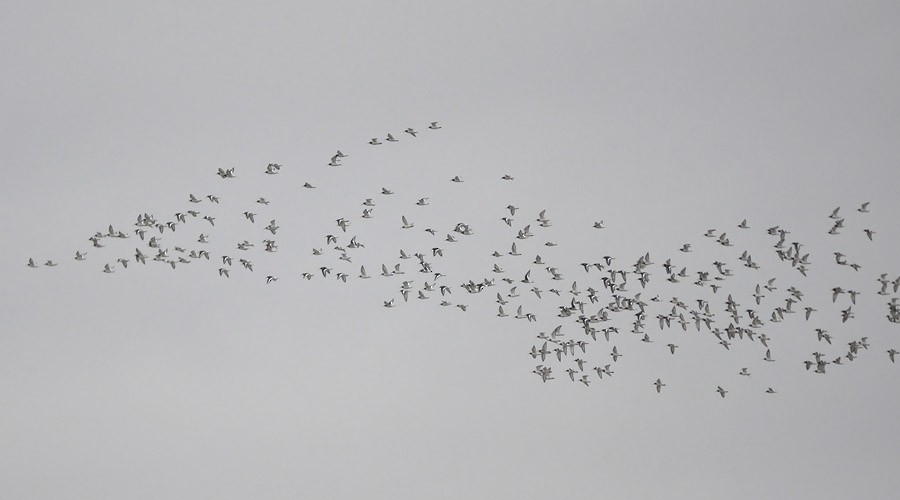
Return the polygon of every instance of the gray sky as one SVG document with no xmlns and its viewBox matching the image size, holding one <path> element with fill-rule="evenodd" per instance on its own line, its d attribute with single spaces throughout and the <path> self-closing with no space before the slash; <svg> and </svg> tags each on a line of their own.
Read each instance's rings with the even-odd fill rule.
<svg viewBox="0 0 900 500">
<path fill-rule="evenodd" d="M 900 364 L 891 365 L 885 350 L 900 347 L 900 326 L 884 319 L 888 297 L 878 297 L 876 276 L 898 277 L 897 137 L 900 137 L 900 7 L 895 2 L 20 2 L 0 15 L 2 225 L 7 236 L 0 335 L 0 498 L 557 498 L 569 495 L 610 495 L 618 498 L 893 498 L 900 487 Z M 465 280 L 492 277 L 496 261 L 515 279 L 535 267 L 544 289 L 554 286 L 540 266 L 530 266 L 536 253 L 562 270 L 564 289 L 599 285 L 578 263 L 616 257 L 627 268 L 642 254 L 651 252 L 654 295 L 714 299 L 722 322 L 724 293 L 753 308 L 753 285 L 777 277 L 768 311 L 794 285 L 819 312 L 766 327 L 776 363 L 763 363 L 761 345 L 739 341 L 729 352 L 705 332 L 658 331 L 654 314 L 646 319 L 652 345 L 629 333 L 629 317 L 615 321 L 623 332 L 613 343 L 625 354 L 614 374 L 589 386 L 570 382 L 562 364 L 553 365 L 556 379 L 542 385 L 528 354 L 537 334 L 559 324 L 574 338 L 581 333 L 556 307 L 571 297 L 538 300 L 521 284 L 521 301 L 539 322 L 496 317 L 495 292 L 508 292 L 507 284 L 470 296 L 457 286 Z M 162 221 L 193 207 L 217 217 L 214 229 L 199 218 L 163 235 L 165 245 L 201 246 L 194 241 L 202 230 L 214 259 L 251 239 L 253 274 L 235 266 L 230 279 L 218 278 L 219 262 L 121 267 L 140 240 L 104 241 L 97 249 L 86 238 L 110 224 L 129 232 L 138 213 L 152 213 Z M 439 307 L 440 296 L 401 303 L 399 281 L 422 278 L 413 261 L 403 261 L 410 278 L 380 278 L 381 263 L 394 266 L 400 250 L 444 248 L 444 259 L 432 259 L 455 291 L 449 300 L 470 308 Z M 692 271 L 726 258 L 736 274 L 715 296 L 689 282 L 670 286 L 659 264 L 669 258 Z M 805 279 L 774 255 L 765 227 L 780 225 L 801 241 L 813 262 Z M 825 375 L 804 370 L 802 362 L 818 349 L 831 359 L 867 335 L 873 347 Z M 343 245 L 354 234 L 367 246 L 352 252 L 353 265 L 310 250 L 325 246 L 324 234 L 338 234 Z M 862 290 L 855 319 L 842 325 L 831 287 Z M 507 252 L 517 229 L 531 221 L 536 237 L 519 243 L 523 256 L 492 259 L 491 251 Z M 323 265 L 351 274 L 347 283 L 299 275 Z M 258 248 L 272 217 L 281 225 L 273 255 Z M 443 236 L 458 222 L 470 223 L 476 235 L 444 243 Z M 727 250 L 702 237 L 708 228 L 727 232 L 736 246 Z M 589 365 L 611 363 L 604 340 L 589 346 Z M 832 237 L 828 215 L 840 205 L 848 229 Z M 735 257 L 746 249 L 760 265 L 758 272 L 742 268 Z M 221 205 L 187 203 L 188 194 L 220 196 Z M 521 207 L 512 228 L 500 222 L 509 203 Z M 842 251 L 863 269 L 835 265 L 831 252 Z M 365 143 L 391 131 L 401 142 L 374 147 Z M 339 169 L 325 166 L 337 148 L 350 155 Z M 372 221 L 360 218 L 364 198 L 377 202 Z M 815 326 L 829 330 L 834 346 L 815 341 Z M 219 180 L 215 169 L 236 167 L 239 179 Z M 554 224 L 543 229 L 534 220 L 543 208 Z M 284 165 L 278 176 L 263 175 L 267 163 Z M 344 216 L 352 222 L 346 236 L 334 224 Z M 247 209 L 260 213 L 254 226 L 240 215 Z M 29 256 L 54 268 L 27 269 Z M 650 385 L 659 377 L 667 384 L 660 395 Z M 374 279 L 355 279 L 361 263 Z M 87 262 L 74 262 L 75 250 L 88 251 Z M 871 214 L 858 214 L 859 203 L 871 201 Z M 106 262 L 117 266 L 110 276 L 100 272 Z M 401 214 L 416 228 L 400 229 Z"/>
</svg>

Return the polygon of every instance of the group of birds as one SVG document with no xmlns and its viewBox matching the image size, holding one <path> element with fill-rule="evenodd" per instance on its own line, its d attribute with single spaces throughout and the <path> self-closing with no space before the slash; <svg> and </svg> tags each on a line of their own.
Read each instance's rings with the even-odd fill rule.
<svg viewBox="0 0 900 500">
<path fill-rule="evenodd" d="M 302 279 L 366 280 L 373 278 L 396 280 L 396 295 L 383 300 L 384 307 L 393 308 L 411 299 L 424 304 L 434 297 L 439 306 L 465 311 L 475 303 L 495 302 L 498 317 L 540 324 L 547 310 L 555 311 L 556 325 L 538 333 L 527 355 L 540 362 L 532 371 L 544 382 L 556 379 L 554 369 L 564 371 L 570 381 L 588 385 L 614 376 L 613 366 L 640 348 L 653 349 L 660 343 L 668 356 L 675 356 L 689 339 L 675 335 L 694 331 L 700 341 L 713 341 L 724 350 L 758 349 L 758 359 L 767 364 L 775 362 L 774 330 L 780 322 L 799 323 L 820 346 L 802 363 L 806 370 L 823 375 L 829 368 L 854 361 L 871 347 L 867 336 L 841 338 L 816 322 L 834 306 L 842 324 L 855 319 L 857 302 L 870 294 L 838 285 L 831 289 L 831 304 L 812 303 L 796 283 L 784 288 L 778 282 L 789 278 L 763 274 L 761 263 L 746 249 L 738 250 L 726 231 L 714 227 L 701 234 L 699 241 L 687 242 L 676 248 L 684 257 L 703 244 L 703 255 L 719 252 L 722 256 L 700 265 L 679 264 L 674 256 L 657 265 L 648 252 L 622 264 L 617 256 L 603 255 L 577 264 L 546 256 L 557 243 L 540 237 L 553 224 L 546 209 L 522 224 L 520 208 L 508 203 L 494 221 L 476 221 L 485 232 L 498 239 L 507 238 L 508 251 L 494 250 L 489 256 L 494 260 L 453 286 L 443 264 L 448 245 L 461 244 L 476 235 L 475 224 L 460 221 L 444 229 L 418 226 L 406 213 L 397 214 L 397 230 L 427 232 L 421 248 L 414 251 L 398 250 L 398 262 L 374 264 L 381 271 L 373 276 L 362 263 L 355 273 L 349 267 L 365 246 L 356 235 L 346 237 L 354 222 L 346 217 L 335 218 L 335 233 L 323 235 L 325 246 L 312 248 L 312 254 L 323 261 L 320 267 L 295 274 Z M 188 206 L 166 221 L 146 212 L 138 215 L 130 234 L 110 225 L 87 238 L 99 250 L 116 240 L 139 238 L 133 254 L 103 263 L 102 271 L 110 275 L 134 262 L 146 265 L 148 260 L 175 268 L 198 261 L 212 261 L 210 237 L 217 217 L 194 208 L 221 202 L 216 194 L 198 198 L 192 192 L 187 199 Z M 794 270 L 793 280 L 804 280 L 814 265 L 803 243 L 787 239 L 790 231 L 774 225 L 762 233 L 772 238 L 774 254 L 785 270 Z M 233 248 L 243 256 L 236 259 L 243 270 L 253 272 L 252 254 L 279 252 L 275 238 L 281 228 L 274 218 L 263 228 L 270 236 L 240 240 Z M 881 272 L 871 295 L 888 297 L 886 317 L 891 324 L 900 324 L 900 279 Z M 163 244 L 178 228 L 202 225 L 199 236 L 187 244 Z M 219 277 L 230 278 L 235 258 L 224 250 L 215 251 Z M 360 220 L 373 219 L 376 196 L 392 196 L 395 192 L 383 186 L 374 197 L 363 199 Z M 828 216 L 832 221 L 829 236 L 850 228 L 837 207 Z M 863 267 L 840 252 L 834 252 L 835 265 L 858 272 Z M 236 167 L 217 170 L 216 175 L 228 183 L 238 179 Z M 349 155 L 338 150 L 326 165 L 338 168 Z M 261 172 L 270 176 L 280 174 L 282 165 L 270 162 Z M 750 290 L 743 289 L 739 271 L 758 281 Z M 733 228 L 751 235 L 755 230 L 745 218 Z M 668 385 L 659 376 L 651 384 L 660 395 Z M 255 225 L 259 214 L 249 209 L 243 212 L 244 219 Z M 416 197 L 413 206 L 426 207 L 432 203 L 429 197 Z M 871 243 L 876 232 L 867 226 L 859 232 Z M 750 367 L 740 367 L 736 375 L 750 379 Z M 73 260 L 86 261 L 88 252 L 77 250 Z M 714 390 L 724 399 L 729 392 L 722 383 Z M 870 212 L 868 201 L 856 210 L 863 217 Z M 453 292 L 469 298 L 464 303 L 451 301 Z M 276 274 L 265 275 L 267 286 L 280 280 Z M 898 350 L 889 347 L 887 358 L 894 363 Z M 420 133 L 410 127 L 402 131 L 414 139 Z M 845 345 L 847 349 L 825 354 L 833 345 Z M 599 219 L 591 227 L 600 231 L 607 226 Z M 373 147 L 384 144 L 377 136 L 367 143 Z M 442 129 L 438 122 L 430 122 L 428 132 Z M 269 200 L 259 196 L 257 206 L 269 206 Z M 42 267 L 32 258 L 28 258 L 27 267 Z M 499 179 L 505 183 L 516 179 L 508 173 Z M 390 132 L 384 142 L 400 142 Z M 449 182 L 463 183 L 461 176 L 453 176 Z M 747 297 L 753 303 L 741 306 L 741 297 Z M 763 393 L 776 394 L 776 389 L 767 386 Z M 43 266 L 56 267 L 57 263 L 48 259 Z M 744 233 L 736 240 L 744 245 Z M 302 188 L 315 189 L 306 182 Z"/>
</svg>

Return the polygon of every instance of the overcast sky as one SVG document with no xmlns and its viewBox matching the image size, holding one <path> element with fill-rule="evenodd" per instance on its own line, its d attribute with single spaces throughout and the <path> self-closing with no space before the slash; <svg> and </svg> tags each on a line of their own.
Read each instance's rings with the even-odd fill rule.
<svg viewBox="0 0 900 500">
<path fill-rule="evenodd" d="M 900 363 L 891 365 L 886 350 L 900 347 L 900 324 L 890 324 L 876 277 L 900 277 L 897 178 L 900 129 L 900 7 L 894 2 L 448 2 L 143 2 L 16 2 L 0 15 L 2 127 L 0 206 L 5 236 L 0 340 L 0 497 L 21 499 L 298 498 L 558 498 L 577 495 L 623 498 L 894 498 L 900 490 Z M 555 318 L 574 279 L 582 290 L 600 283 L 578 265 L 612 255 L 624 270 L 649 251 L 654 281 L 642 298 L 712 300 L 721 329 L 726 326 L 725 294 L 764 312 L 776 362 L 766 363 L 759 342 L 738 341 L 727 351 L 707 331 L 658 330 L 655 309 L 646 322 L 653 344 L 629 332 L 632 315 L 618 316 L 619 337 L 588 346 L 588 366 L 608 364 L 611 343 L 624 353 L 611 376 L 585 386 L 568 380 L 565 363 L 553 363 L 555 379 L 542 384 L 529 350 L 558 323 L 572 339 L 585 338 L 572 318 Z M 154 254 L 133 232 L 136 215 L 147 213 L 164 222 L 191 208 L 216 217 L 215 228 L 197 217 L 162 235 L 163 247 L 207 248 L 213 259 L 179 266 L 134 263 L 135 246 Z M 397 292 L 403 279 L 424 283 L 415 260 L 401 261 L 408 276 L 380 277 L 381 266 L 400 263 L 399 250 L 425 253 L 454 293 L 444 299 L 469 308 L 439 307 L 440 293 L 405 303 Z M 668 258 L 691 273 L 724 259 L 735 274 L 716 295 L 691 283 L 667 284 L 661 264 Z M 812 262 L 806 279 L 776 257 L 766 227 L 787 228 Z M 501 319 L 493 296 L 532 267 L 542 289 L 561 288 L 564 296 L 538 299 L 522 285 Z M 768 315 L 792 285 L 802 290 L 815 320 L 769 324 Z M 802 365 L 818 349 L 831 361 L 862 335 L 872 344 L 858 359 L 816 374 Z M 346 264 L 325 242 L 326 233 L 365 243 Z M 861 291 L 853 320 L 840 323 L 847 296 L 831 301 L 834 286 Z M 95 249 L 87 238 L 111 224 L 132 236 Z M 261 251 L 270 219 L 279 224 L 277 253 Z M 751 292 L 772 277 L 778 289 L 757 307 Z M 539 254 L 565 275 L 559 283 L 530 262 Z M 498 285 L 469 295 L 458 284 L 493 277 Z M 729 234 L 734 247 L 724 248 L 702 235 L 711 227 Z M 444 236 L 462 221 L 476 233 L 449 244 Z M 837 206 L 847 221 L 841 235 L 827 235 Z M 229 279 L 217 275 L 223 253 L 235 258 Z M 516 303 L 537 315 L 537 322 L 513 319 Z M 746 249 L 762 269 L 745 269 L 736 258 Z M 366 142 L 389 132 L 400 141 L 371 147 Z M 862 266 L 858 272 L 835 263 L 833 251 Z M 520 208 L 511 228 L 501 222 L 510 203 Z M 338 148 L 349 155 L 338 168 L 325 165 Z M 366 197 L 376 202 L 371 221 L 360 217 Z M 515 232 L 529 222 L 536 237 L 517 241 Z M 816 327 L 830 331 L 834 345 L 816 341 Z M 222 180 L 214 172 L 233 166 L 239 178 Z M 544 208 L 553 225 L 543 229 L 535 219 Z M 277 176 L 262 173 L 269 162 L 284 165 Z M 244 238 L 257 245 L 245 254 L 234 246 Z M 334 223 L 342 216 L 352 222 L 345 235 Z M 253 273 L 237 264 L 240 257 L 253 260 Z M 522 257 L 505 255 L 516 240 Z M 659 377 L 667 384 L 660 394 L 651 385 Z M 374 278 L 357 279 L 362 264 Z M 416 226 L 404 231 L 401 214 Z M 241 213 L 259 213 L 253 225 Z M 855 210 L 869 200 L 870 214 Z"/>
</svg>

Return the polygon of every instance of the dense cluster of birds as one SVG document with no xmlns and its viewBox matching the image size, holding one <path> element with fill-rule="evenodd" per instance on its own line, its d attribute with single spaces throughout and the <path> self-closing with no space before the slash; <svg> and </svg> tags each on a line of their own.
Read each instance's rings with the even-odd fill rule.
<svg viewBox="0 0 900 500">
<path fill-rule="evenodd" d="M 656 344 L 673 356 L 681 348 L 674 333 L 692 331 L 730 351 L 738 345 L 756 345 L 762 362 L 776 362 L 776 348 L 767 326 L 785 322 L 801 322 L 820 347 L 801 363 L 805 370 L 819 374 L 862 357 L 872 344 L 868 336 L 840 339 L 815 322 L 821 313 L 797 285 L 781 286 L 782 276 L 762 278 L 759 262 L 746 250 L 736 250 L 726 230 L 713 228 L 675 249 L 683 255 L 704 244 L 704 253 L 724 252 L 722 257 L 692 270 L 669 257 L 657 265 L 648 252 L 629 262 L 607 254 L 579 264 L 546 260 L 538 252 L 558 245 L 552 241 L 539 242 L 541 231 L 553 225 L 546 209 L 521 223 L 521 209 L 511 204 L 498 208 L 499 222 L 492 234 L 508 233 L 509 251 L 493 251 L 493 262 L 453 286 L 441 265 L 446 246 L 462 242 L 476 234 L 473 223 L 459 222 L 443 230 L 424 228 L 426 243 L 416 252 L 399 249 L 397 263 L 369 266 L 381 271 L 371 275 L 365 265 L 350 267 L 363 243 L 355 236 L 346 237 L 354 221 L 343 217 L 334 220 L 340 234 L 324 234 L 325 246 L 311 249 L 313 255 L 322 257 L 322 266 L 292 275 L 304 280 L 333 278 L 342 282 L 378 277 L 397 281 L 396 295 L 383 300 L 383 306 L 390 309 L 407 302 L 437 302 L 439 306 L 466 311 L 472 303 L 494 302 L 498 317 L 539 324 L 537 302 L 556 301 L 554 326 L 537 330 L 527 354 L 538 363 L 532 372 L 544 382 L 560 378 L 586 386 L 614 375 L 612 367 L 631 352 L 623 347 L 630 337 L 650 348 Z M 128 233 L 111 225 L 87 238 L 94 249 L 102 249 L 115 240 L 138 238 L 133 254 L 102 263 L 102 272 L 112 274 L 134 263 L 154 262 L 176 268 L 198 261 L 217 261 L 219 277 L 228 278 L 236 267 L 252 273 L 255 251 L 277 252 L 278 221 L 272 218 L 263 228 L 269 235 L 266 239 L 237 241 L 235 257 L 224 252 L 213 254 L 208 250 L 217 217 L 198 208 L 221 203 L 213 193 L 200 198 L 189 192 L 186 207 L 167 221 L 148 213 L 140 213 Z M 872 294 L 887 299 L 885 315 L 889 323 L 900 325 L 900 279 L 880 272 L 871 291 L 833 286 L 830 305 L 843 323 L 854 320 L 858 301 Z M 802 282 L 814 266 L 803 243 L 791 240 L 789 230 L 776 225 L 758 232 L 771 239 L 776 258 Z M 203 228 L 191 245 L 168 245 L 168 233 L 197 224 Z M 382 186 L 373 197 L 362 200 L 360 219 L 373 219 L 377 196 L 394 196 L 394 191 Z M 831 210 L 829 236 L 851 230 L 839 207 Z M 741 290 L 731 283 L 740 269 L 759 279 L 752 290 Z M 841 252 L 834 252 L 835 264 L 857 272 L 863 267 Z M 215 171 L 224 182 L 240 182 L 236 167 Z M 398 214 L 399 229 L 421 231 L 407 214 Z M 401 141 L 391 133 L 367 141 L 372 147 Z M 339 167 L 351 156 L 337 150 L 326 166 Z M 283 166 L 272 162 L 256 173 L 278 176 Z M 872 243 L 877 232 L 867 227 L 853 230 Z M 739 232 L 755 232 L 746 218 L 732 227 Z M 864 220 L 871 204 L 865 202 L 852 215 Z M 255 225 L 259 214 L 249 209 L 241 215 Z M 659 377 L 651 384 L 659 394 L 668 385 Z M 429 197 L 419 197 L 411 205 L 423 208 L 431 203 Z M 406 127 L 404 139 L 415 140 L 421 132 Z M 73 260 L 86 262 L 89 251 L 76 250 Z M 900 352 L 888 347 L 886 359 L 893 363 Z M 425 127 L 429 134 L 442 128 L 436 121 Z M 603 231 L 606 222 L 597 219 L 590 228 Z M 750 367 L 741 367 L 735 374 L 750 378 Z M 454 293 L 468 298 L 467 303 L 451 302 Z M 730 392 L 719 384 L 714 391 L 723 398 Z M 280 277 L 268 273 L 265 284 L 275 284 Z M 743 305 L 738 301 L 745 292 L 753 301 Z M 260 196 L 254 203 L 267 207 L 271 202 Z M 507 173 L 498 180 L 510 183 L 516 179 Z M 42 267 L 31 257 L 26 264 L 31 268 Z M 52 268 L 59 264 L 49 259 L 42 266 Z M 449 181 L 462 184 L 463 178 L 454 175 Z M 763 393 L 776 394 L 776 389 L 767 386 Z M 302 188 L 316 189 L 307 181 Z"/>
</svg>

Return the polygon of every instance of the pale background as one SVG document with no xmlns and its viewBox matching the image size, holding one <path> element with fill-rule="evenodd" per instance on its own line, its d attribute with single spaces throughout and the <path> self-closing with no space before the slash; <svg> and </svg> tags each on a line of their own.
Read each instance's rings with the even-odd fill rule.
<svg viewBox="0 0 900 500">
<path fill-rule="evenodd" d="M 2 127 L 0 205 L 4 243 L 0 363 L 0 497 L 13 499 L 322 498 L 895 498 L 900 492 L 900 365 L 890 365 L 885 350 L 900 347 L 900 326 L 887 323 L 874 278 L 881 272 L 900 275 L 897 179 L 900 129 L 900 6 L 895 2 L 397 2 L 374 5 L 369 2 L 82 2 L 8 2 L 0 14 Z M 491 296 L 467 296 L 457 287 L 451 301 L 471 304 L 468 312 L 414 302 L 385 310 L 398 279 L 353 280 L 361 263 L 376 276 L 381 263 L 395 264 L 398 248 L 427 251 L 432 245 L 422 229 L 470 222 L 477 235 L 445 247 L 448 285 L 490 276 L 491 250 L 507 251 L 514 232 L 498 221 L 509 202 L 522 207 L 517 228 L 545 208 L 555 224 L 522 247 L 525 260 L 539 252 L 573 278 L 587 281 L 577 264 L 613 254 L 625 265 L 650 250 L 655 262 L 710 263 L 721 251 L 700 236 L 709 227 L 723 228 L 764 267 L 759 276 L 804 289 L 836 338 L 833 358 L 851 338 L 867 335 L 873 346 L 858 362 L 816 376 L 801 365 L 820 345 L 806 323 L 774 330 L 776 363 L 763 365 L 758 344 L 729 352 L 692 331 L 677 339 L 682 351 L 669 357 L 662 335 L 652 349 L 624 336 L 614 378 L 585 387 L 570 382 L 561 368 L 547 385 L 530 373 L 532 336 L 557 324 L 554 304 L 531 301 L 540 323 L 497 318 Z M 218 278 L 216 261 L 171 269 L 158 263 L 101 274 L 102 264 L 132 254 L 137 238 L 93 249 L 85 238 L 110 224 L 129 232 L 137 214 L 148 211 L 164 221 L 189 208 L 187 194 L 221 196 L 216 229 L 199 220 L 170 239 L 210 233 L 214 259 L 240 241 L 269 235 L 239 215 L 249 209 L 280 223 L 278 254 L 252 253 L 257 270 Z M 351 282 L 298 279 L 323 264 L 310 254 L 345 216 L 367 247 L 346 267 Z M 806 245 L 814 264 L 807 280 L 775 261 L 764 228 L 778 223 Z M 855 321 L 841 327 L 828 291 L 838 284 L 864 291 Z M 840 205 L 850 228 L 838 238 L 826 236 L 832 208 Z M 833 265 L 832 251 L 842 251 L 864 266 L 859 274 Z M 735 278 L 744 305 L 759 277 Z M 365 141 L 389 131 L 401 142 L 372 148 Z M 339 170 L 324 166 L 337 148 L 351 155 Z M 378 202 L 372 222 L 358 218 L 366 196 Z M 56 269 L 26 269 L 27 258 L 60 262 Z M 213 172 L 233 165 L 240 178 L 222 182 Z M 261 174 L 270 161 L 285 165 L 279 177 Z M 658 291 L 693 301 L 691 286 L 669 292 Z M 417 223 L 414 230 L 400 232 L 400 213 Z M 659 396 L 649 384 L 659 376 L 669 384 Z M 696 246 L 689 258 L 676 250 L 689 240 Z M 528 266 L 505 259 L 516 278 Z M 423 133 L 415 140 L 400 131 L 410 125 Z M 876 229 L 876 242 L 865 241 L 862 227 Z M 89 251 L 86 263 L 73 261 L 74 250 Z M 733 226 L 745 217 L 753 228 L 745 233 Z M 432 197 L 429 208 L 411 205 L 421 196 Z M 376 196 L 382 185 L 397 192 L 392 198 Z M 755 373 L 749 380 L 735 374 L 744 365 Z M 268 208 L 252 203 L 260 195 L 273 201 Z M 714 391 L 718 384 L 731 391 L 724 401 Z M 600 218 L 609 226 L 600 233 L 590 228 Z M 550 251 L 539 245 L 549 238 L 560 244 Z M 868 199 L 872 214 L 854 211 Z"/>
</svg>

